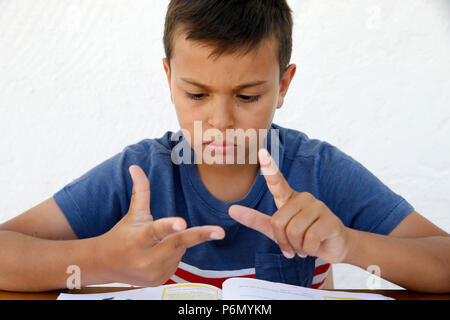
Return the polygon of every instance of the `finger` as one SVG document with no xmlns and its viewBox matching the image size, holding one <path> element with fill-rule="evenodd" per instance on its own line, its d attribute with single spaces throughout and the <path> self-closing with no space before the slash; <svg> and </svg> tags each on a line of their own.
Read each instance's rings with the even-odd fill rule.
<svg viewBox="0 0 450 320">
<path fill-rule="evenodd" d="M 293 217 L 300 216 L 305 205 L 309 203 L 305 197 L 300 194 L 298 194 L 285 203 L 279 210 L 274 213 L 270 221 L 275 239 L 286 258 L 293 258 L 296 252 L 295 248 L 291 244 L 288 238 L 287 231 L 287 227 Z"/>
<path fill-rule="evenodd" d="M 294 194 L 294 190 L 291 188 L 281 172 L 280 171 L 276 163 L 266 149 L 263 148 L 259 150 L 258 154 L 261 170 L 266 180 L 269 190 L 274 197 L 275 203 L 278 209 L 285 204 L 290 197 Z"/>
<path fill-rule="evenodd" d="M 164 218 L 158 219 L 153 222 L 149 224 L 148 233 L 153 240 L 158 242 L 167 236 L 173 233 L 181 231 L 185 229 L 187 225 L 185 220 L 180 217 L 170 217 L 168 218 Z"/>
<path fill-rule="evenodd" d="M 141 216 L 148 219 L 148 214 L 153 220 L 153 218 L 150 212 L 150 185 L 147 177 L 144 171 L 140 167 L 136 165 L 129 166 L 129 170 L 133 183 L 132 194 L 130 203 L 129 212 L 132 216 L 137 217 Z"/>
<path fill-rule="evenodd" d="M 262 233 L 272 240 L 276 242 L 276 239 L 273 233 L 272 226 L 270 221 L 271 217 L 254 209 L 243 206 L 237 205 L 232 205 L 229 209 L 229 213 L 230 217 L 245 226 L 255 230 Z"/>
<path fill-rule="evenodd" d="M 306 231 L 304 235 L 303 244 L 303 249 L 308 255 L 312 256 L 316 256 L 317 252 L 319 249 L 322 241 L 325 240 L 330 231 L 327 223 L 326 219 L 322 219 L 319 217 Z"/>
<path fill-rule="evenodd" d="M 200 226 L 198 227 L 192 227 L 182 231 L 175 234 L 170 235 L 162 240 L 165 244 L 169 244 L 173 248 L 177 250 L 182 249 L 186 249 L 197 245 L 207 241 L 224 239 L 225 235 L 225 231 L 221 227 L 217 226 Z"/>
<path fill-rule="evenodd" d="M 307 256 L 307 253 L 303 249 L 303 241 L 305 232 L 319 217 L 319 210 L 311 206 L 305 208 L 298 214 L 293 217 L 288 224 L 286 228 L 286 234 L 290 245 L 294 248 L 295 252 L 299 254 L 303 258 Z"/>
</svg>

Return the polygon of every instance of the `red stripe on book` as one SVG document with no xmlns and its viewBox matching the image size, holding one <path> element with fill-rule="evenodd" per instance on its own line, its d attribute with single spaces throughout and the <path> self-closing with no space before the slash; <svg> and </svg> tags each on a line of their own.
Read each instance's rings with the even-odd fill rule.
<svg viewBox="0 0 450 320">
<path fill-rule="evenodd" d="M 317 266 L 314 271 L 314 276 L 324 273 L 330 268 L 330 264 L 325 264 L 323 265 Z"/>
<path fill-rule="evenodd" d="M 321 285 L 325 282 L 326 278 L 326 276 L 321 282 L 314 284 L 311 285 L 311 288 L 316 289 L 320 288 Z"/>
<path fill-rule="evenodd" d="M 180 268 L 178 268 L 175 273 L 175 275 L 189 282 L 196 283 L 200 283 L 209 284 L 217 287 L 222 288 L 222 283 L 226 280 L 232 277 L 216 278 L 208 278 L 196 275 Z M 235 276 L 233 277 L 255 278 L 255 274 L 249 274 L 251 275 Z"/>
</svg>

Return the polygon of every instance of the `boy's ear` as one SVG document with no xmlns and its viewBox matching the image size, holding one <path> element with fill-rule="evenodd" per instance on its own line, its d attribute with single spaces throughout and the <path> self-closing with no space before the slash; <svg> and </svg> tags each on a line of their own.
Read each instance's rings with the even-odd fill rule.
<svg viewBox="0 0 450 320">
<path fill-rule="evenodd" d="M 169 64 L 167 58 L 163 58 L 163 67 L 166 74 L 167 79 L 171 96 L 171 100 L 173 104 L 172 90 L 171 85 L 171 76 Z"/>
<path fill-rule="evenodd" d="M 169 88 L 171 84 L 170 79 L 170 69 L 169 64 L 167 58 L 163 58 L 163 67 L 166 74 L 169 86 Z"/>
<path fill-rule="evenodd" d="M 294 64 L 290 64 L 284 73 L 280 83 L 280 88 L 278 101 L 277 105 L 277 109 L 281 108 L 284 102 L 284 98 L 286 95 L 291 82 L 296 72 L 296 65 Z"/>
</svg>

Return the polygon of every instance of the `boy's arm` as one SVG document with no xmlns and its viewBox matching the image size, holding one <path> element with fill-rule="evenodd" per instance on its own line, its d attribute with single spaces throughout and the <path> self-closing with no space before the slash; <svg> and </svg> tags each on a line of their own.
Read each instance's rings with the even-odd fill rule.
<svg viewBox="0 0 450 320">
<path fill-rule="evenodd" d="M 92 257 L 92 252 L 95 252 L 96 239 L 90 239 L 74 241 L 77 237 L 64 215 L 52 197 L 0 225 L 0 241 L 2 245 L 0 251 L 0 289 L 14 291 L 43 291 L 66 287 L 66 281 L 70 274 L 65 273 L 70 265 L 77 265 L 87 274 L 82 277 L 83 282 L 95 284 L 102 278 L 96 275 L 96 269 L 98 265 L 96 260 L 97 256 Z M 51 241 L 53 240 L 67 240 L 65 241 Z"/>
<path fill-rule="evenodd" d="M 0 242 L 2 245 L 0 251 L 0 289 L 11 291 L 47 291 L 67 287 L 67 281 L 73 270 L 69 274 L 65 272 L 70 265 L 77 265 L 81 269 L 80 279 L 81 285 L 103 283 L 101 264 L 99 260 L 100 254 L 95 254 L 97 250 L 98 238 L 93 238 L 78 240 L 66 240 L 60 241 L 36 238 L 28 235 L 12 231 L 0 230 Z"/>
<path fill-rule="evenodd" d="M 381 277 L 411 290 L 426 292 L 450 292 L 450 238 L 448 234 L 427 220 L 414 210 L 387 236 L 350 229 L 348 229 L 349 239 L 349 249 L 344 262 L 366 269 L 372 265 L 379 267 Z"/>
<path fill-rule="evenodd" d="M 53 197 L 50 198 L 35 206 L 10 220 L 0 224 L 0 231 L 3 230 L 13 231 L 38 238 L 53 240 L 73 240 L 77 239 L 77 236 L 71 227 L 65 216 L 55 201 Z"/>
</svg>

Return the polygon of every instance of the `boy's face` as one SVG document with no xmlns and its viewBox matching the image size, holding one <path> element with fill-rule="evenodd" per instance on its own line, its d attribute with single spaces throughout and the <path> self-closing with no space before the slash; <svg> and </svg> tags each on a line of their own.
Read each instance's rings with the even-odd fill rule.
<svg viewBox="0 0 450 320">
<path fill-rule="evenodd" d="M 162 59 L 171 92 L 171 99 L 175 107 L 180 127 L 190 133 L 186 138 L 195 151 L 197 157 L 200 151 L 205 156 L 209 154 L 224 158 L 221 165 L 216 163 L 210 164 L 218 167 L 230 166 L 241 163 L 249 164 L 250 153 L 257 152 L 260 141 L 259 134 L 253 135 L 247 134 L 249 129 L 257 133 L 262 129 L 269 129 L 276 109 L 282 106 L 287 90 L 296 70 L 296 65 L 290 65 L 284 74 L 280 83 L 279 78 L 279 66 L 277 54 L 277 42 L 273 39 L 263 41 L 259 47 L 245 55 L 231 54 L 223 54 L 218 57 L 207 58 L 213 48 L 202 43 L 184 39 L 186 34 L 179 32 L 174 39 L 174 46 L 170 69 L 166 58 Z M 207 148 L 207 144 L 213 140 L 235 144 L 233 152 Z M 227 139 L 226 129 L 242 129 L 247 137 L 243 142 L 238 143 L 239 139 Z M 236 150 L 239 147 L 245 149 L 245 154 L 238 159 Z M 222 133 L 221 140 L 215 133 Z M 241 87 L 246 84 L 251 84 L 251 86 Z M 200 124 L 202 132 L 198 130 Z M 214 134 L 208 136 L 207 132 Z"/>
</svg>

